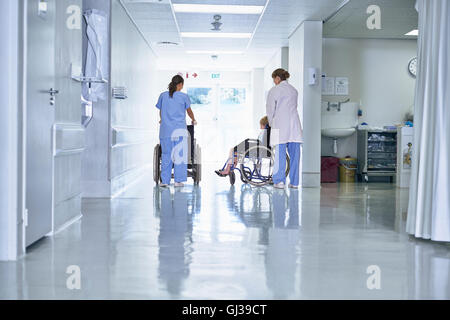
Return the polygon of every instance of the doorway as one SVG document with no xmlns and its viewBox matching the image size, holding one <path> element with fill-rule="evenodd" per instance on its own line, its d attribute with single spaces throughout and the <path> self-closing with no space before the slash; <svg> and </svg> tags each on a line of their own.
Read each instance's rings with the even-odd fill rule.
<svg viewBox="0 0 450 320">
<path fill-rule="evenodd" d="M 203 150 L 202 155 L 202 162 L 215 165 L 219 167 L 223 164 L 228 156 L 229 149 L 236 145 L 243 140 L 255 136 L 252 114 L 253 109 L 248 83 L 218 83 L 190 86 L 187 87 L 187 93 L 191 99 L 192 107 L 199 125 L 196 129 L 196 137 Z"/>
<path fill-rule="evenodd" d="M 27 210 L 26 237 L 26 246 L 29 246 L 52 231 L 53 217 L 53 176 L 52 131 L 55 118 L 55 106 L 54 97 L 57 92 L 53 89 L 55 85 L 55 66 L 54 62 L 55 56 L 55 0 L 47 0 L 44 5 L 39 1 L 27 1 L 26 15 L 27 19 L 27 57 L 26 85 L 27 107 L 27 113 L 26 188 L 26 206 Z"/>
</svg>

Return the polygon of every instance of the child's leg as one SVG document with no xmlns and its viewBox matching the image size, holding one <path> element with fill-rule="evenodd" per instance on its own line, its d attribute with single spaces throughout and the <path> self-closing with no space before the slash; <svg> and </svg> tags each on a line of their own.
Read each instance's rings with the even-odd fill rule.
<svg viewBox="0 0 450 320">
<path fill-rule="evenodd" d="M 234 148 L 230 150 L 228 161 L 227 161 L 225 169 L 222 171 L 220 172 L 223 174 L 229 174 L 231 169 L 231 167 L 233 164 L 234 163 L 236 165 Z"/>
</svg>

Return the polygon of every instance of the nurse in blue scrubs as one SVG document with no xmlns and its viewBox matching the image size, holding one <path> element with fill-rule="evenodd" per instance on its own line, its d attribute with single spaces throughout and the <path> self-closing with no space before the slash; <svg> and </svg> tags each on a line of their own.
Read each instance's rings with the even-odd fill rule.
<svg viewBox="0 0 450 320">
<path fill-rule="evenodd" d="M 174 168 L 175 187 L 184 187 L 183 183 L 187 181 L 188 143 L 188 135 L 186 123 L 186 114 L 192 119 L 192 123 L 196 125 L 195 117 L 191 107 L 191 102 L 187 94 L 181 92 L 184 86 L 184 80 L 182 76 L 176 75 L 172 80 L 168 87 L 169 91 L 162 93 L 159 98 L 158 102 L 156 106 L 160 111 L 161 118 L 160 135 L 160 140 L 162 151 L 162 157 L 161 174 L 162 182 L 161 187 L 169 187 L 172 176 L 172 168 Z"/>
</svg>

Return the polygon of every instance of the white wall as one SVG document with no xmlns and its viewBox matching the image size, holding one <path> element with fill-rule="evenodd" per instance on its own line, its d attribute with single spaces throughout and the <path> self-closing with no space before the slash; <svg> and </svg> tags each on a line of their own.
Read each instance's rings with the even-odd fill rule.
<svg viewBox="0 0 450 320">
<path fill-rule="evenodd" d="M 264 69 L 264 82 L 265 98 L 268 92 L 274 85 L 273 81 L 272 76 L 273 71 L 280 68 L 287 70 L 289 69 L 289 47 L 284 47 L 278 49 L 266 65 Z"/>
<path fill-rule="evenodd" d="M 109 178 L 111 182 L 111 196 L 116 197 L 132 197 L 139 188 L 140 183 L 151 176 L 153 157 L 153 150 L 158 141 L 156 126 L 159 120 L 159 114 L 154 107 L 157 93 L 156 88 L 156 57 L 142 35 L 129 17 L 126 10 L 118 0 L 113 0 L 111 10 L 112 14 L 111 33 L 111 87 L 126 87 L 128 92 L 128 100 L 112 99 L 110 105 L 111 115 L 110 122 L 111 128 L 110 159 Z"/>
<path fill-rule="evenodd" d="M 151 49 L 119 0 L 84 0 L 84 9 L 97 8 L 111 15 L 110 26 L 110 77 L 108 87 L 109 92 L 113 87 L 126 87 L 128 92 L 128 99 L 122 100 L 109 98 L 105 101 L 94 102 L 94 118 L 86 131 L 86 148 L 83 158 L 83 198 L 127 197 L 132 195 L 136 186 L 145 178 L 150 177 L 152 168 L 153 149 L 157 142 L 157 135 L 158 114 L 154 107 L 158 85 L 156 81 L 156 57 Z"/>
<path fill-rule="evenodd" d="M 304 142 L 302 152 L 302 185 L 305 187 L 320 187 L 320 167 L 321 145 L 321 88 L 319 85 L 313 86 L 308 86 L 308 68 L 315 68 L 322 69 L 322 31 L 323 23 L 320 21 L 305 21 L 294 33 L 289 40 L 289 71 L 291 75 L 290 83 L 299 91 L 299 108 L 304 134 Z"/>
<path fill-rule="evenodd" d="M 348 97 L 323 96 L 323 101 L 337 101 L 349 98 L 355 102 L 362 102 L 363 116 L 360 123 L 365 122 L 372 126 L 394 125 L 402 122 L 407 112 L 412 108 L 414 101 L 415 79 L 408 74 L 407 65 L 411 58 L 417 56 L 417 40 L 349 39 L 323 39 L 323 72 L 332 77 L 340 76 L 349 78 L 350 88 Z M 356 135 L 339 141 L 340 150 L 337 156 L 356 156 Z M 322 151 L 323 155 L 332 155 L 332 141 L 328 139 L 323 139 Z"/>
<path fill-rule="evenodd" d="M 260 119 L 266 115 L 265 101 L 265 89 L 264 87 L 265 73 L 263 68 L 257 68 L 252 71 L 251 89 L 253 94 L 253 119 Z M 256 130 L 260 129 L 257 121 L 253 121 L 255 129 Z"/>
<path fill-rule="evenodd" d="M 0 10 L 4 15 L 0 22 L 0 27 L 3 32 L 4 36 L 0 50 L 0 69 L 2 73 L 0 80 L 0 106 L 2 113 L 0 120 L 0 244 L 0 260 L 15 260 L 23 251 L 23 244 L 20 238 L 22 225 L 21 218 L 23 206 L 22 179 L 23 175 L 21 142 L 22 120 L 20 92 L 22 88 L 19 84 L 21 80 L 21 60 L 19 24 L 21 20 L 19 14 L 21 7 L 17 0 L 1 0 L 0 5 Z"/>
</svg>

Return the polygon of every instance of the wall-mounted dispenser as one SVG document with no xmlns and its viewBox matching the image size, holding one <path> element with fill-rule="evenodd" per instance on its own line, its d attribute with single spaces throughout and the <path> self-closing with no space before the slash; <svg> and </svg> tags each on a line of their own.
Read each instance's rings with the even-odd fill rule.
<svg viewBox="0 0 450 320">
<path fill-rule="evenodd" d="M 319 81 L 320 74 L 318 68 L 309 68 L 308 71 L 308 83 L 310 86 L 314 86 L 318 85 Z"/>
</svg>

